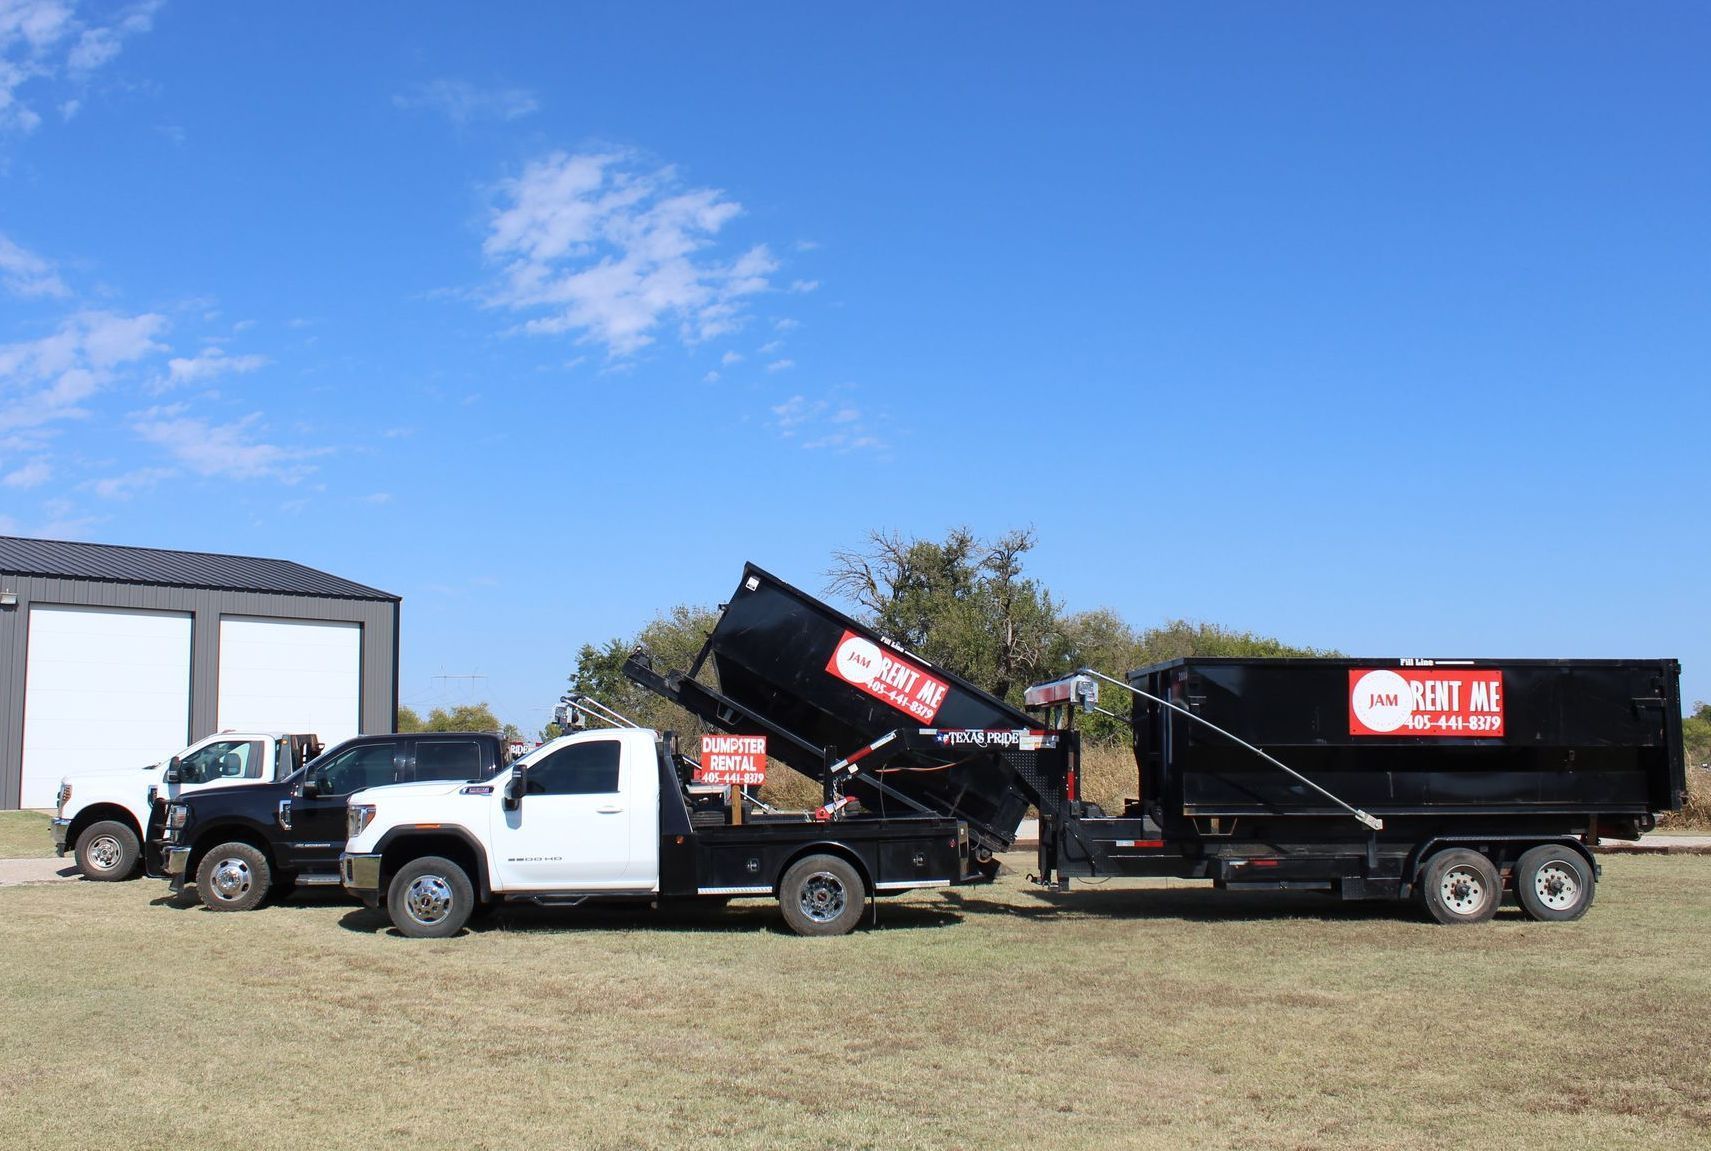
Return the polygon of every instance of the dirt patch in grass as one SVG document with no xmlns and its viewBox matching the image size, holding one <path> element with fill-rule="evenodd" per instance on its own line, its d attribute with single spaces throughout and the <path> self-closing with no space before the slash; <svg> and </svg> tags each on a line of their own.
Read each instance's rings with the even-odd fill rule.
<svg viewBox="0 0 1711 1151">
<path fill-rule="evenodd" d="M 49 827 L 50 816 L 35 811 L 0 811 L 0 859 L 13 858 L 34 858 L 52 856 L 53 850 Z"/>
<path fill-rule="evenodd" d="M 1596 907 L 1579 924 L 1533 925 L 1510 911 L 1480 929 L 1436 928 L 1397 904 L 1343 904 L 1312 896 L 1217 893 L 1196 884 L 1153 880 L 1041 895 L 1012 874 L 991 887 L 918 894 L 881 905 L 878 926 L 838 940 L 804 940 L 784 933 L 772 903 L 740 900 L 723 911 L 502 911 L 480 930 L 439 943 L 399 939 L 376 914 L 323 894 L 236 916 L 170 902 L 158 881 L 5 889 L 0 895 L 8 1025 L 0 1031 L 0 1147 L 83 1148 L 118 1130 L 130 1147 L 711 1148 L 1394 1148 L 1696 1145 L 1711 1119 L 1711 1003 L 1709 860 L 1610 858 Z M 97 1042 L 123 1057 L 89 1059 Z"/>
</svg>

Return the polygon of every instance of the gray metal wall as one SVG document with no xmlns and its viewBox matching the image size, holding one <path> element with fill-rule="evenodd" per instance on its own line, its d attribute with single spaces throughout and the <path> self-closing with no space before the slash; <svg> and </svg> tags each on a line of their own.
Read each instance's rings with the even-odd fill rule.
<svg viewBox="0 0 1711 1151">
<path fill-rule="evenodd" d="M 16 606 L 0 606 L 0 810 L 17 809 L 21 793 L 25 677 L 29 612 L 32 605 L 74 605 L 190 613 L 192 621 L 190 740 L 199 739 L 216 731 L 220 622 L 222 615 L 355 623 L 362 624 L 359 728 L 362 733 L 387 733 L 395 730 L 397 703 L 397 644 L 398 602 L 340 599 L 34 577 L 0 574 L 0 591 L 17 595 Z"/>
</svg>

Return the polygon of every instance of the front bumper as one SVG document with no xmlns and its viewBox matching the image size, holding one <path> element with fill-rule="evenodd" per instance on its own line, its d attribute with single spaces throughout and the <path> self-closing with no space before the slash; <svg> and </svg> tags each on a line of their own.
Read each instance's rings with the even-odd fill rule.
<svg viewBox="0 0 1711 1151">
<path fill-rule="evenodd" d="M 56 856 L 63 857 L 68 849 L 68 837 L 71 821 L 63 818 L 53 818 L 50 825 Z"/>
<path fill-rule="evenodd" d="M 362 854 L 342 853 L 339 862 L 339 876 L 345 889 L 371 907 L 377 906 L 379 901 L 382 856 L 378 854 Z"/>
<path fill-rule="evenodd" d="M 166 876 L 183 883 L 191 848 L 187 846 L 170 846 L 165 849 L 163 870 Z"/>
</svg>

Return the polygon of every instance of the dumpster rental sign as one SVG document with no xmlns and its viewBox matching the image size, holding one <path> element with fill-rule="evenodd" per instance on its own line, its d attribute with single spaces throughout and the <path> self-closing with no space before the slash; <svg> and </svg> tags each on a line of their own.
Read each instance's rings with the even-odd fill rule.
<svg viewBox="0 0 1711 1151">
<path fill-rule="evenodd" d="M 756 786 L 764 783 L 766 772 L 766 736 L 708 734 L 702 737 L 700 749 L 700 766 L 694 775 L 694 782 L 727 786 Z"/>
<path fill-rule="evenodd" d="M 1354 736 L 1420 736 L 1470 738 L 1495 738 L 1504 736 L 1504 700 L 1502 671 L 1434 666 L 1350 670 L 1350 733 Z"/>
<path fill-rule="evenodd" d="M 871 641 L 846 630 L 825 669 L 868 694 L 924 723 L 931 723 L 948 694 L 949 686 L 925 670 Z"/>
</svg>

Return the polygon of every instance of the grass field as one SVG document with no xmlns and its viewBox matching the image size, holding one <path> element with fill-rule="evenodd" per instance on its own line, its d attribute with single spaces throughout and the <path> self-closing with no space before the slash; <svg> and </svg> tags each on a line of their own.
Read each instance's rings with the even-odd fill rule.
<svg viewBox="0 0 1711 1151">
<path fill-rule="evenodd" d="M 126 1148 L 938 1148 L 1618 1148 L 1703 1146 L 1711 1111 L 1711 919 L 1708 859 L 1619 857 L 1608 860 L 1597 905 L 1580 924 L 1532 925 L 1510 911 L 1485 928 L 1435 928 L 1397 905 L 1341 905 L 1306 896 L 1231 895 L 1181 883 L 1079 889 L 1067 897 L 1037 895 L 1020 880 L 883 904 L 879 926 L 839 940 L 805 940 L 782 933 L 774 906 L 754 900 L 719 911 L 508 911 L 463 938 L 428 943 L 392 936 L 377 915 L 328 897 L 227 916 L 168 901 L 162 883 L 65 884 L 0 890 L 6 1025 L 0 1029 L 0 1148 L 83 1149 L 122 1131 Z"/>
<path fill-rule="evenodd" d="M 53 850 L 49 827 L 49 816 L 38 812 L 26 811 L 0 812 L 0 859 L 43 857 L 52 855 Z"/>
</svg>

